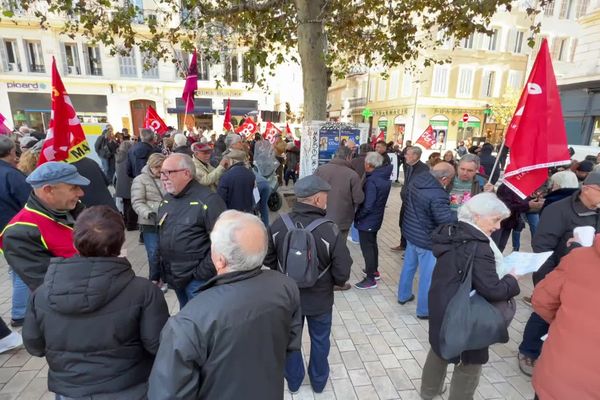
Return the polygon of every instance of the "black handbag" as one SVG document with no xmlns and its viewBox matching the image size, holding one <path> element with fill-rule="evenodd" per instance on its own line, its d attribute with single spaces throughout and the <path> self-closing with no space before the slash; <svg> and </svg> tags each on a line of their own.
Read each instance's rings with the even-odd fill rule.
<svg viewBox="0 0 600 400">
<path fill-rule="evenodd" d="M 445 311 L 440 331 L 440 354 L 443 359 L 450 360 L 459 356 L 465 351 L 483 349 L 495 343 L 505 343 L 509 341 L 508 324 L 512 318 L 508 319 L 505 310 L 501 311 L 476 292 L 471 296 L 472 280 L 472 273 L 476 246 L 470 253 L 470 257 L 467 261 L 464 277 L 457 291 L 449 302 Z"/>
</svg>

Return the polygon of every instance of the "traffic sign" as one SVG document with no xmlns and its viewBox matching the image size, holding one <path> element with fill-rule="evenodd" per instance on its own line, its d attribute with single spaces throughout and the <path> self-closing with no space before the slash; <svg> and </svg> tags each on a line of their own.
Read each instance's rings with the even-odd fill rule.
<svg viewBox="0 0 600 400">
<path fill-rule="evenodd" d="M 469 115 L 470 114 L 467 113 L 463 114 L 462 121 L 464 122 L 468 122 L 469 120 Z"/>
</svg>

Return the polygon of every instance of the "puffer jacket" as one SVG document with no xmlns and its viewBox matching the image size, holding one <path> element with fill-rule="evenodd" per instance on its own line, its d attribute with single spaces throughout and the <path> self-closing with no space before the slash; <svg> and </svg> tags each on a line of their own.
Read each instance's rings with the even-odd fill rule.
<svg viewBox="0 0 600 400">
<path fill-rule="evenodd" d="M 366 174 L 366 178 L 363 189 L 365 196 L 364 202 L 360 205 L 355 217 L 354 223 L 356 228 L 361 231 L 366 231 L 373 232 L 378 231 L 381 227 L 384 216 L 386 203 L 391 189 L 391 180 L 389 179 L 393 169 L 393 165 L 382 165 L 371 172 Z"/>
<path fill-rule="evenodd" d="M 100 257 L 94 258 L 74 257 L 69 259 L 53 258 L 43 285 L 31 296 L 22 333 L 25 346 L 29 353 L 38 357 L 46 357 L 49 366 L 48 377 L 48 387 L 50 391 L 69 397 L 81 397 L 104 393 L 115 393 L 147 381 L 159 346 L 160 333 L 169 316 L 167 305 L 161 291 L 145 278 L 136 277 L 127 259 L 116 257 Z M 118 395 L 111 399 L 121 400 Z"/>
<path fill-rule="evenodd" d="M 138 224 L 143 225 L 155 225 L 157 221 L 149 219 L 149 214 L 152 213 L 158 214 L 158 208 L 166 192 L 160 179 L 152 176 L 147 165 L 142 169 L 142 173 L 133 180 L 131 191 L 131 196 L 132 206 L 138 217 Z"/>
</svg>

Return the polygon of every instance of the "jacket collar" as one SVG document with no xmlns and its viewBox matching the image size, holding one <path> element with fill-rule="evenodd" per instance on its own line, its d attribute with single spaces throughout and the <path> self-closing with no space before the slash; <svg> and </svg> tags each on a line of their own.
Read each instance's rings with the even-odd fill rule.
<svg viewBox="0 0 600 400">
<path fill-rule="evenodd" d="M 204 291 L 210 289 L 211 287 L 234 283 L 252 278 L 262 273 L 260 266 L 251 270 L 245 271 L 239 271 L 226 273 L 221 275 L 217 275 L 204 284 L 198 291 Z"/>
<path fill-rule="evenodd" d="M 68 211 L 60 211 L 54 210 L 48 207 L 32 192 L 27 202 L 26 206 L 36 211 L 40 212 L 54 220 L 71 226 L 75 223 L 75 218 L 72 212 Z M 76 207 L 76 210 L 81 207 L 84 207 L 79 202 Z"/>
<path fill-rule="evenodd" d="M 330 161 L 331 164 L 336 165 L 345 166 L 343 167 L 351 168 L 351 163 L 348 161 L 341 159 L 339 159 L 335 158 Z"/>
<path fill-rule="evenodd" d="M 195 179 L 192 179 L 183 189 L 183 190 L 176 195 L 170 195 L 174 198 L 179 198 L 184 197 L 191 188 L 193 185 L 195 181 L 196 183 Z"/>
<path fill-rule="evenodd" d="M 0 160 L 0 167 L 5 167 L 18 170 L 16 167 L 9 163 L 3 160 Z"/>
<path fill-rule="evenodd" d="M 581 190 L 577 190 L 576 192 L 572 194 L 571 198 L 571 202 L 573 209 L 578 216 L 583 217 L 588 216 L 599 215 L 600 209 L 592 210 L 586 207 L 580 199 Z"/>
<path fill-rule="evenodd" d="M 314 214 L 320 216 L 325 216 L 326 214 L 326 210 L 307 204 L 296 201 L 293 205 L 292 210 L 293 212 L 303 214 Z"/>
</svg>

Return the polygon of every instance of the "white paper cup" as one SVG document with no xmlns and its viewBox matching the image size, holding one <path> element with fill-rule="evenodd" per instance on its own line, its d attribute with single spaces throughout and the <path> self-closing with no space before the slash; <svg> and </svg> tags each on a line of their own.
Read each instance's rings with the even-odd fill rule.
<svg viewBox="0 0 600 400">
<path fill-rule="evenodd" d="M 591 247 L 593 244 L 595 233 L 595 228 L 591 226 L 583 226 L 581 227 L 576 227 L 573 232 L 575 241 L 579 243 L 584 247 Z"/>
</svg>

